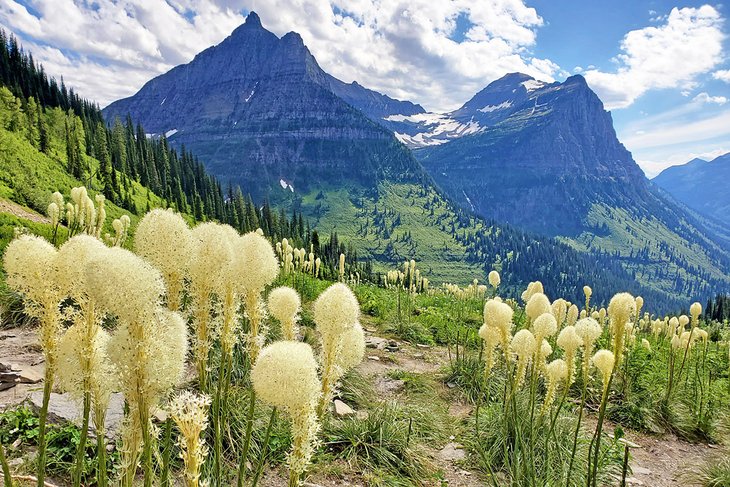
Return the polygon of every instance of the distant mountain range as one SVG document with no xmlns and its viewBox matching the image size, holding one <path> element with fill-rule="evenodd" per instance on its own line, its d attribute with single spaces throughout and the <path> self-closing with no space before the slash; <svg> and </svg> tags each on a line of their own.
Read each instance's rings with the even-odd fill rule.
<svg viewBox="0 0 730 487">
<path fill-rule="evenodd" d="M 468 245 L 480 238 L 473 228 L 468 233 L 453 215 L 456 206 L 483 218 L 563 240 L 577 250 L 593 252 L 596 259 L 612 258 L 647 288 L 670 296 L 701 297 L 730 287 L 730 236 L 719 227 L 709 227 L 650 183 L 616 136 L 610 115 L 581 76 L 572 76 L 562 83 L 546 83 L 517 72 L 490 83 L 459 109 L 445 114 L 428 113 L 418 104 L 394 99 L 354 83 L 347 84 L 324 72 L 295 32 L 280 38 L 263 28 L 257 14 L 251 13 L 244 24 L 218 45 L 202 51 L 193 60 L 151 80 L 136 95 L 113 103 L 103 111 L 108 121 L 130 114 L 150 131 L 196 153 L 217 178 L 240 184 L 257 198 L 300 209 L 323 229 L 341 231 L 381 263 L 422 256 L 451 276 L 442 259 L 456 262 L 447 251 L 455 239 L 487 271 L 496 257 Z M 418 207 L 409 226 L 402 226 L 409 205 Z M 434 206 L 446 213 L 435 215 Z"/>
<path fill-rule="evenodd" d="M 651 181 L 662 188 L 675 198 L 701 214 L 724 224 L 726 228 L 730 228 L 730 152 L 708 162 L 697 158 L 682 165 L 673 166 L 666 169 Z"/>
</svg>

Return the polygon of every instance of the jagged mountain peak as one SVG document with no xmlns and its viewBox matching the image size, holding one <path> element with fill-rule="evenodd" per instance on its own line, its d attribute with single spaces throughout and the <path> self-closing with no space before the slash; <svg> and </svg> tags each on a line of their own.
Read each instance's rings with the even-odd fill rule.
<svg viewBox="0 0 730 487">
<path fill-rule="evenodd" d="M 113 103 L 103 111 L 108 120 L 130 114 L 153 134 L 166 134 L 173 145 L 183 145 L 197 154 L 213 174 L 239 184 L 256 198 L 275 197 L 280 192 L 306 191 L 325 183 L 357 182 L 371 187 L 390 175 L 416 179 L 425 177 L 421 167 L 409 152 L 397 143 L 393 135 L 373 122 L 363 113 L 353 108 L 353 103 L 338 96 L 333 86 L 340 82 L 323 71 L 299 34 L 290 32 L 280 38 L 263 27 L 258 16 L 252 11 L 244 23 L 222 42 L 198 54 L 190 63 L 178 66 L 150 81 L 134 96 Z M 379 104 L 400 103 L 356 85 L 346 85 L 355 99 L 365 95 Z"/>
<path fill-rule="evenodd" d="M 243 25 L 249 28 L 263 28 L 260 17 L 256 13 L 255 11 L 251 11 L 247 16 Z"/>
</svg>

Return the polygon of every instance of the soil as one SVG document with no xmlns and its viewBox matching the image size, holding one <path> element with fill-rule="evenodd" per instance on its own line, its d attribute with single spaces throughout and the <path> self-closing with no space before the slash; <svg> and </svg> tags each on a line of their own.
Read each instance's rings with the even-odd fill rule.
<svg viewBox="0 0 730 487">
<path fill-rule="evenodd" d="M 31 210 L 25 208 L 18 204 L 8 200 L 0 199 L 0 212 L 11 214 L 20 218 L 39 223 L 44 223 L 49 224 L 50 220 L 45 216 Z"/>
<path fill-rule="evenodd" d="M 692 485 L 680 476 L 688 469 L 720 453 L 719 447 L 713 445 L 688 443 L 671 435 L 657 436 L 626 430 L 626 438 L 641 446 L 632 450 L 632 473 L 627 485 L 655 487 L 667 487 Z M 397 351 L 390 351 L 373 348 L 366 348 L 366 358 L 358 368 L 361 374 L 373 382 L 379 398 L 396 400 L 404 391 L 403 382 L 389 377 L 389 372 L 399 369 L 414 373 L 437 374 L 448 360 L 448 351 L 442 347 L 427 347 L 397 342 Z M 479 474 L 466 468 L 464 462 L 458 459 L 460 446 L 458 438 L 452 438 L 446 448 L 440 445 L 429 448 L 429 453 L 443 478 L 430 484 L 436 487 L 474 487 L 487 485 L 487 481 Z M 19 369 L 30 368 L 43 373 L 43 361 L 37 341 L 36 332 L 31 329 L 18 328 L 0 331 L 0 363 L 13 364 Z M 41 384 L 19 384 L 12 388 L 0 392 L 0 410 L 22 403 L 32 392 L 41 389 Z M 341 478 L 322 478 L 316 474 L 303 485 L 311 487 L 365 486 L 365 480 L 346 474 Z M 267 472 L 260 484 L 267 487 L 287 486 L 286 472 L 282 469 L 275 469 Z M 457 421 L 464 419 L 472 412 L 472 406 L 455 397 L 449 408 L 449 414 Z M 444 389 L 437 393 L 457 396 L 443 385 Z M 605 428 L 610 432 L 614 427 L 608 424 Z M 377 336 L 370 332 L 365 332 L 368 337 Z M 345 464 L 341 470 L 348 472 Z"/>
</svg>

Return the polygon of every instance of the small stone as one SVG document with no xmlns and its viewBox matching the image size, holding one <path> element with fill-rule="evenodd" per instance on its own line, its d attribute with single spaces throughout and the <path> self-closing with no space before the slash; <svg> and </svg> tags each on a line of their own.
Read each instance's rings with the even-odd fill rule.
<svg viewBox="0 0 730 487">
<path fill-rule="evenodd" d="M 41 382 L 44 378 L 43 374 L 36 370 L 37 369 L 28 368 L 23 370 L 19 373 L 19 382 L 23 383 L 34 384 Z"/>
<path fill-rule="evenodd" d="M 466 454 L 463 448 L 463 446 L 453 442 L 446 445 L 443 449 L 438 452 L 438 455 L 441 459 L 454 462 L 463 460 L 466 458 Z"/>
<path fill-rule="evenodd" d="M 380 361 L 380 357 L 376 356 L 368 356 L 368 359 L 372 361 Z"/>
<path fill-rule="evenodd" d="M 168 420 L 168 412 L 164 409 L 157 409 L 154 413 L 154 417 L 158 422 L 163 423 Z"/>
<path fill-rule="evenodd" d="M 342 401 L 338 399 L 334 400 L 334 412 L 335 416 L 339 417 L 343 417 L 350 416 L 355 414 L 355 412 L 352 408 Z"/>
<path fill-rule="evenodd" d="M 417 344 L 416 346 L 423 349 L 427 349 L 431 348 L 430 345 L 424 344 Z"/>
<path fill-rule="evenodd" d="M 626 480 L 627 485 L 632 485 L 641 486 L 645 484 L 640 480 L 636 478 L 632 477 L 627 477 Z"/>
<path fill-rule="evenodd" d="M 448 388 L 452 389 L 457 387 L 457 384 L 453 382 L 449 382 L 446 384 Z"/>
<path fill-rule="evenodd" d="M 369 348 L 383 350 L 388 344 L 388 340 L 378 337 L 374 336 L 366 337 L 366 347 Z"/>
</svg>

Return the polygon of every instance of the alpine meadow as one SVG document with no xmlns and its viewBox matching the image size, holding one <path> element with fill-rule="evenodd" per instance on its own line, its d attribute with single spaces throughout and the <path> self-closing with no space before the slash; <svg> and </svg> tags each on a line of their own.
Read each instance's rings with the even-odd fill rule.
<svg viewBox="0 0 730 487">
<path fill-rule="evenodd" d="M 673 486 L 730 487 L 730 39 L 726 6 L 693 1 L 621 0 L 612 5 L 564 0 L 393 1 L 291 0 L 0 0 L 0 464 L 4 486 L 193 487 L 543 487 Z"/>
</svg>

